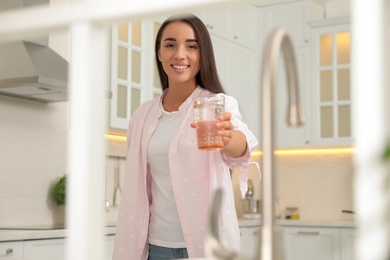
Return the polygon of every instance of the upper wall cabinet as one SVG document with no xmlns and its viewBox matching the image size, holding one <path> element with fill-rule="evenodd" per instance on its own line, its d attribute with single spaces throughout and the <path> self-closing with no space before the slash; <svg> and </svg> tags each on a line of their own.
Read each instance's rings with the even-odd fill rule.
<svg viewBox="0 0 390 260">
<path fill-rule="evenodd" d="M 312 39 L 313 43 L 312 54 L 312 83 L 314 88 L 313 95 L 313 139 L 314 145 L 333 145 L 340 146 L 353 144 L 352 119 L 352 102 L 351 98 L 352 92 L 350 79 L 351 69 L 351 63 L 350 56 L 351 44 L 350 27 L 347 19 L 338 19 L 317 23 L 313 23 Z"/>
<path fill-rule="evenodd" d="M 260 96 L 259 80 L 257 71 L 259 58 L 256 59 L 257 56 L 253 50 L 241 46 L 228 41 L 220 37 L 212 35 L 212 40 L 214 48 L 216 63 L 219 76 L 222 84 L 228 94 L 236 98 L 240 107 L 243 120 L 255 135 L 258 139 L 260 136 L 260 106 L 259 102 Z"/>
<path fill-rule="evenodd" d="M 256 47 L 256 18 L 257 11 L 255 7 L 249 4 L 237 4 L 235 5 L 229 5 L 225 7 L 220 7 L 196 13 L 203 21 L 211 34 L 218 36 L 233 42 L 252 49 Z"/>
<path fill-rule="evenodd" d="M 312 126 L 308 120 L 304 125 L 297 127 L 290 127 L 287 122 L 288 110 L 288 90 L 284 60 L 281 59 L 278 65 L 278 68 L 276 76 L 275 92 L 275 132 L 275 146 L 278 148 L 287 148 L 308 147 L 312 146 L 311 131 Z M 295 55 L 298 73 L 299 87 L 300 93 L 299 97 L 303 110 L 306 119 L 311 117 L 311 99 L 310 76 L 310 71 L 309 67 L 310 63 L 310 49 L 306 47 L 302 48 L 296 48 Z"/>
<path fill-rule="evenodd" d="M 287 123 L 288 92 L 285 67 L 284 61 L 282 58 L 283 53 L 281 53 L 275 77 L 275 133 L 275 146 L 278 148 L 292 148 L 309 147 L 313 145 L 311 115 L 312 107 L 312 95 L 310 59 L 311 49 L 311 28 L 308 23 L 311 20 L 318 20 L 323 18 L 324 9 L 319 5 L 312 1 L 301 1 L 291 3 L 268 6 L 260 8 L 264 35 L 264 41 L 266 41 L 272 31 L 278 28 L 284 28 L 292 40 L 295 47 L 295 55 L 298 73 L 300 96 L 299 96 L 307 121 L 302 127 L 296 128 L 290 128 Z"/>
<path fill-rule="evenodd" d="M 274 5 L 270 6 L 264 7 L 264 24 L 265 26 L 264 31 L 267 35 L 276 28 L 285 28 L 291 37 L 295 46 L 298 47 L 306 46 L 310 45 L 311 36 L 310 27 L 308 23 L 310 21 L 321 19 L 324 17 L 324 8 L 317 3 L 312 1 L 300 1 L 291 3 Z"/>
<path fill-rule="evenodd" d="M 127 129 L 130 118 L 138 106 L 142 103 L 153 98 L 155 96 L 161 94 L 161 87 L 157 71 L 154 60 L 154 40 L 158 30 L 162 22 L 162 19 L 154 19 L 152 20 L 132 21 L 115 25 L 112 27 L 111 80 L 110 124 L 110 132 L 116 132 L 116 130 Z"/>
<path fill-rule="evenodd" d="M 221 83 L 228 94 L 236 98 L 240 107 L 243 120 L 260 141 L 260 89 L 259 84 L 260 74 L 260 53 L 259 38 L 261 34 L 257 13 L 258 9 L 252 5 L 244 4 L 224 8 L 208 10 L 197 15 L 204 21 L 210 33 L 213 45 L 218 73 Z M 258 35 L 254 34 L 258 31 Z"/>
</svg>

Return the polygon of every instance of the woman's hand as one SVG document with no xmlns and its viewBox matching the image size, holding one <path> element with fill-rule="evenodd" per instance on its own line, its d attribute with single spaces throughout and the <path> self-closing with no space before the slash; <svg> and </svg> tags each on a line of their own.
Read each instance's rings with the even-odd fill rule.
<svg viewBox="0 0 390 260">
<path fill-rule="evenodd" d="M 231 118 L 231 114 L 230 112 L 226 112 L 219 116 L 219 121 L 216 125 L 219 129 L 219 133 L 222 137 L 223 143 L 224 141 L 224 146 L 230 145 L 229 144 L 233 136 L 233 131 L 234 127 L 230 120 Z"/>
</svg>

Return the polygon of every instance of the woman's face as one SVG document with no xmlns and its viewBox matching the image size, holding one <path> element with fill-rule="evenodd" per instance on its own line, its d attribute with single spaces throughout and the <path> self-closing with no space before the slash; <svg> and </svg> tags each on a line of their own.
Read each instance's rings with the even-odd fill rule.
<svg viewBox="0 0 390 260">
<path fill-rule="evenodd" d="M 182 84 L 187 83 L 196 86 L 196 76 L 200 69 L 200 54 L 199 45 L 192 27 L 187 23 L 179 21 L 170 23 L 166 26 L 162 34 L 158 56 L 165 72 L 168 76 L 169 84 L 171 86 L 175 84 Z"/>
</svg>

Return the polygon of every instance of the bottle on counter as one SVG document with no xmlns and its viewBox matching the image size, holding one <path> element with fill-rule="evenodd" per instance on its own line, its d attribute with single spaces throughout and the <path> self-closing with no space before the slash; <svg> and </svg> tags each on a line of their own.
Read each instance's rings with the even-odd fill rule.
<svg viewBox="0 0 390 260">
<path fill-rule="evenodd" d="M 300 216 L 299 215 L 299 211 L 298 207 L 287 207 L 286 210 L 286 219 L 297 220 L 299 220 Z"/>
<path fill-rule="evenodd" d="M 259 218 L 260 216 L 260 200 L 254 198 L 254 189 L 253 182 L 250 178 L 248 181 L 248 189 L 243 199 L 242 200 L 243 218 Z"/>
<path fill-rule="evenodd" d="M 244 197 L 246 199 L 253 199 L 254 195 L 253 185 L 253 181 L 250 179 L 249 178 L 247 183 L 248 185 L 248 189 Z"/>
</svg>

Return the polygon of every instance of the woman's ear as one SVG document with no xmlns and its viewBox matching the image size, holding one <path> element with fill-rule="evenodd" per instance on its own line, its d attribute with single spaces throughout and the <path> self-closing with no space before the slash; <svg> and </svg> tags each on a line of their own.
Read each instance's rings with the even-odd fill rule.
<svg viewBox="0 0 390 260">
<path fill-rule="evenodd" d="M 158 51 L 158 59 L 161 63 L 161 58 L 160 51 Z"/>
</svg>

